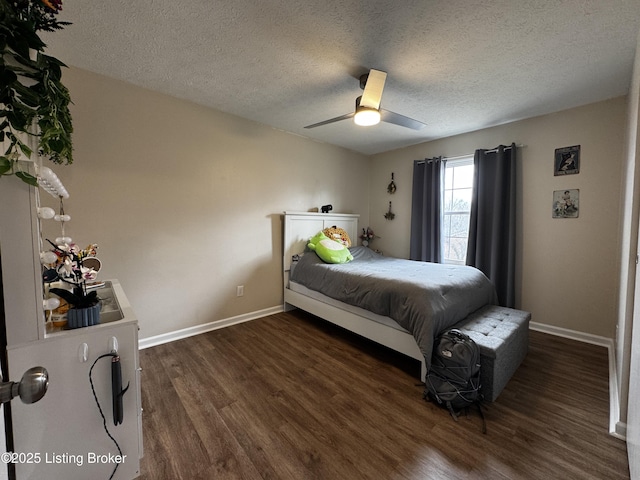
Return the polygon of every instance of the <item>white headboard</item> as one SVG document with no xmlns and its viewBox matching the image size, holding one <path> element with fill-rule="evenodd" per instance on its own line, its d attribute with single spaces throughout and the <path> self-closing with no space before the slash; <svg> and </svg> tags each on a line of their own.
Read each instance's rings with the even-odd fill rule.
<svg viewBox="0 0 640 480">
<path fill-rule="evenodd" d="M 284 280 L 285 288 L 288 284 L 288 273 L 290 269 L 291 261 L 292 256 L 303 252 L 308 241 L 312 237 L 321 230 L 334 226 L 344 229 L 349 236 L 354 246 L 357 245 L 357 241 L 359 237 L 358 230 L 359 214 L 344 214 L 301 212 L 291 212 L 285 211 L 284 216 L 283 259 Z"/>
</svg>

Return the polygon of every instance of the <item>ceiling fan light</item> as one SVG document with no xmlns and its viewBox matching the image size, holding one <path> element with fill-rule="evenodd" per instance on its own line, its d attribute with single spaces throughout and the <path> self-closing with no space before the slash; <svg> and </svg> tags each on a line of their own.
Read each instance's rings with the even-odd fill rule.
<svg viewBox="0 0 640 480">
<path fill-rule="evenodd" d="M 379 123 L 381 118 L 380 113 L 377 109 L 366 107 L 359 106 L 356 111 L 354 117 L 354 123 L 360 126 L 370 126 L 375 125 Z"/>
</svg>

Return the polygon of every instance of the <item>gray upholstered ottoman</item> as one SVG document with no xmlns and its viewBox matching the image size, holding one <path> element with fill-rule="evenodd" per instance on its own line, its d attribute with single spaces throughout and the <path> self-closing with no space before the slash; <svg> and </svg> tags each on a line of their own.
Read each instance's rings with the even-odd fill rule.
<svg viewBox="0 0 640 480">
<path fill-rule="evenodd" d="M 494 402 L 525 357 L 528 350 L 528 331 L 531 314 L 527 312 L 493 305 L 488 305 L 471 314 L 455 326 L 468 335 L 480 346 L 481 360 L 481 391 L 486 401 Z"/>
</svg>

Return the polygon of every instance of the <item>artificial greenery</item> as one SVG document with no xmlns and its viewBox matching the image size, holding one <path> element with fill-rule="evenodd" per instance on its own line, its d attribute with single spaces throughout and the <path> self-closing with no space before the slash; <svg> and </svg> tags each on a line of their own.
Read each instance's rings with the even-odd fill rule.
<svg viewBox="0 0 640 480">
<path fill-rule="evenodd" d="M 86 281 L 95 281 L 97 274 L 96 270 L 84 266 L 84 262 L 87 258 L 95 257 L 98 246 L 94 243 L 82 250 L 75 244 L 57 245 L 47 238 L 53 248 L 52 251 L 57 258 L 56 262 L 51 264 L 46 276 L 49 282 L 60 280 L 67 285 L 72 287 L 72 291 L 62 288 L 50 288 L 50 292 L 65 300 L 71 306 L 78 309 L 91 307 L 97 304 L 100 300 L 95 290 L 88 290 Z"/>
<path fill-rule="evenodd" d="M 0 0 L 0 105 L 0 142 L 8 141 L 9 146 L 0 158 L 0 175 L 15 175 L 28 183 L 36 185 L 36 178 L 30 174 L 20 170 L 18 161 L 23 154 L 29 159 L 34 151 L 24 141 L 31 136 L 37 137 L 37 153 L 48 158 L 56 164 L 72 164 L 72 120 L 69 108 L 71 101 L 68 89 L 61 82 L 63 63 L 53 57 L 44 54 L 45 45 L 38 35 L 40 31 L 53 31 L 61 29 L 70 23 L 57 20 L 56 16 L 62 6 L 62 0 Z M 37 52 L 34 59 L 29 52 Z"/>
</svg>

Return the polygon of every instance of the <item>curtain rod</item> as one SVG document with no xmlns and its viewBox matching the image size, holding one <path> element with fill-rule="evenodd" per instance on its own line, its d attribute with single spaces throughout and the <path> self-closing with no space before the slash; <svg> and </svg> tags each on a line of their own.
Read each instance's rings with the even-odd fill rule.
<svg viewBox="0 0 640 480">
<path fill-rule="evenodd" d="M 467 154 L 449 157 L 442 157 L 442 160 L 457 160 L 469 157 L 473 157 L 475 154 L 475 152 Z M 486 149 L 486 153 L 493 153 L 498 151 L 498 148 L 496 148 L 487 150 Z M 520 144 L 515 146 L 517 147 L 515 148 L 522 148 L 526 146 L 527 145 Z M 511 146 L 506 146 L 503 150 L 508 150 L 512 148 Z"/>
</svg>

